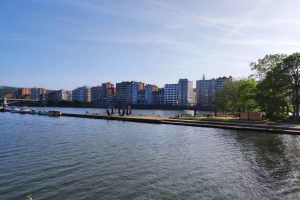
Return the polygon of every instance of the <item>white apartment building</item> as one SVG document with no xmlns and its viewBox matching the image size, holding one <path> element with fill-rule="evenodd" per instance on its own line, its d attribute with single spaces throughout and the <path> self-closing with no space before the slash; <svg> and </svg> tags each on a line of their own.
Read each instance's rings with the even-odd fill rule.
<svg viewBox="0 0 300 200">
<path fill-rule="evenodd" d="M 87 102 L 91 102 L 91 88 L 86 86 L 82 86 L 84 87 L 80 87 L 72 91 L 72 101 Z"/>
<path fill-rule="evenodd" d="M 178 84 L 178 97 L 179 105 L 182 106 L 192 106 L 194 103 L 194 95 L 193 86 L 193 82 L 188 80 L 189 79 L 179 79 Z"/>
</svg>

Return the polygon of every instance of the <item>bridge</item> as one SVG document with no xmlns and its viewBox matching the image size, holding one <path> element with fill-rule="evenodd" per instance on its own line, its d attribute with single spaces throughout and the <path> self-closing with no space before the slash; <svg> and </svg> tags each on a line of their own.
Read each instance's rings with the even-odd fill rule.
<svg viewBox="0 0 300 200">
<path fill-rule="evenodd" d="M 40 103 L 44 100 L 39 100 L 23 99 L 10 99 L 6 97 L 2 98 L 0 98 L 0 101 L 3 108 L 5 108 L 10 104 L 12 104 L 18 102 L 31 102 Z"/>
</svg>

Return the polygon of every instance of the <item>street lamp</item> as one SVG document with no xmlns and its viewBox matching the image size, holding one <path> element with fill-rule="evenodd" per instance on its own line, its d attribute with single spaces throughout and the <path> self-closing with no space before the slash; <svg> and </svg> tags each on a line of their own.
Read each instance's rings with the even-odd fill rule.
<svg viewBox="0 0 300 200">
<path fill-rule="evenodd" d="M 178 114 L 178 118 L 180 116 L 179 113 L 179 100 L 176 101 L 176 102 Z"/>
</svg>

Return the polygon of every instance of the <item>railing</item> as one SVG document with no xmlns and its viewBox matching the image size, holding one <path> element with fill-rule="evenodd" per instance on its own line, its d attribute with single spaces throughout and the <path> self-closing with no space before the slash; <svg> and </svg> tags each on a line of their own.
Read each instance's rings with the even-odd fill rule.
<svg viewBox="0 0 300 200">
<path fill-rule="evenodd" d="M 39 100 L 25 99 L 6 99 L 7 102 L 8 101 L 41 101 L 43 100 Z M 0 102 L 1 101 L 5 100 L 4 98 L 0 98 Z"/>
<path fill-rule="evenodd" d="M 2 102 L 2 106 L 6 107 L 8 104 L 12 104 L 18 102 L 40 102 L 43 100 L 39 100 L 25 99 L 9 99 L 5 97 L 4 98 L 0 98 L 0 102 Z M 9 101 L 11 102 L 8 102 Z"/>
</svg>

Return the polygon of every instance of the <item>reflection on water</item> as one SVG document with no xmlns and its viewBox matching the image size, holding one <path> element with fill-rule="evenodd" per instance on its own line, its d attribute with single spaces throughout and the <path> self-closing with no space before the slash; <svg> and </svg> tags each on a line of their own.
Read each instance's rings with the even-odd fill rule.
<svg viewBox="0 0 300 200">
<path fill-rule="evenodd" d="M 132 109 L 132 114 L 135 115 L 154 115 L 167 116 L 186 115 L 193 115 L 195 111 L 191 110 L 150 110 L 136 109 Z M 79 108 L 59 107 L 32 107 L 31 109 L 46 111 L 51 110 L 57 110 L 68 113 L 81 114 L 83 114 L 87 112 L 92 113 L 97 113 L 106 114 L 106 110 L 102 108 Z M 202 113 L 206 113 L 208 112 L 204 112 Z"/>
<path fill-rule="evenodd" d="M 249 163 L 254 166 L 259 166 L 259 168 L 252 168 L 256 175 L 255 177 L 258 182 L 271 190 L 277 191 L 277 195 L 293 193 L 295 191 L 300 192 L 299 187 L 293 187 L 293 185 L 300 185 L 300 175 L 299 170 L 300 162 L 299 155 L 297 155 L 300 151 L 300 141 L 299 136 L 293 136 L 270 134 L 263 134 L 259 137 L 255 134 L 245 134 L 241 133 L 234 136 L 236 140 L 241 146 L 241 152 L 243 152 Z M 249 155 L 249 151 L 251 151 L 252 155 Z"/>
<path fill-rule="evenodd" d="M 45 116 L 24 115 L 8 113 L 0 113 L 0 199 L 24 199 L 30 192 L 34 199 L 300 199 L 300 136 L 282 135 L 195 127 L 148 124 L 127 122 L 72 118 L 53 118 Z"/>
</svg>

